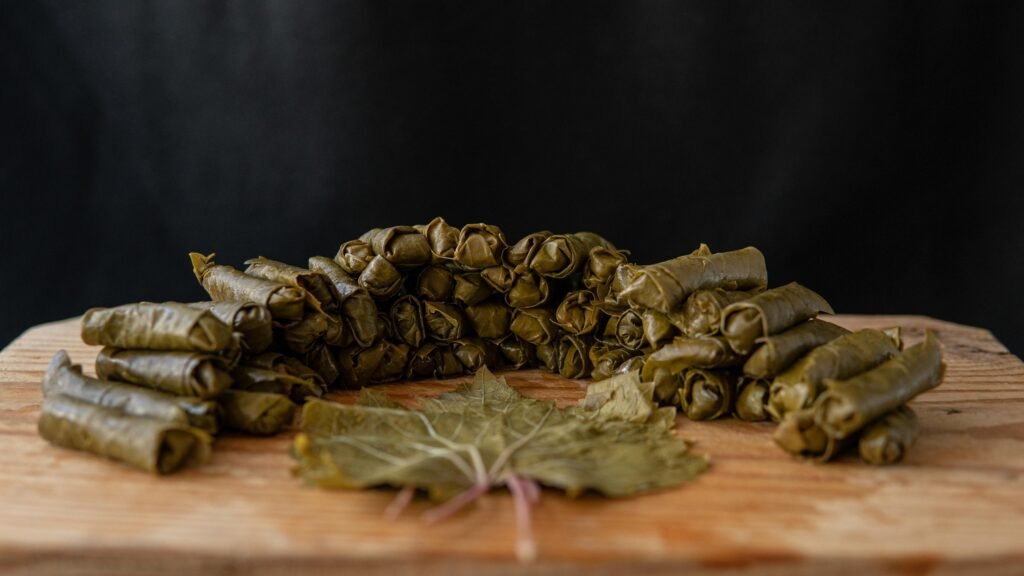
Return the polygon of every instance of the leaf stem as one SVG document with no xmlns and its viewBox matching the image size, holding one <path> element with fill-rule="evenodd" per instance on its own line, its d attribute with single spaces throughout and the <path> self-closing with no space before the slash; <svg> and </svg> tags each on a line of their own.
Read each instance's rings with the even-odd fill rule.
<svg viewBox="0 0 1024 576">
<path fill-rule="evenodd" d="M 488 483 L 476 483 L 473 486 L 450 499 L 446 502 L 427 511 L 422 515 L 422 519 L 428 524 L 432 524 L 445 519 L 451 516 L 486 493 L 492 486 Z"/>
<path fill-rule="evenodd" d="M 387 507 L 384 513 L 385 518 L 390 521 L 395 521 L 408 506 L 410 504 L 415 493 L 415 486 L 408 485 L 402 488 Z"/>
<path fill-rule="evenodd" d="M 535 496 L 531 497 L 534 493 L 527 485 L 533 481 L 526 479 L 521 476 L 513 474 L 507 477 L 506 483 L 512 493 L 515 508 L 517 532 L 516 553 L 517 559 L 521 562 L 531 562 L 537 557 L 537 547 L 532 528 L 532 508 Z"/>
</svg>

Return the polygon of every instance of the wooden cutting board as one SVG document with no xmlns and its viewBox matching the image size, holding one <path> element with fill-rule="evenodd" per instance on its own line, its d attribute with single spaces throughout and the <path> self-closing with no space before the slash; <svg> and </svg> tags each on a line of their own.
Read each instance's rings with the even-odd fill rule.
<svg viewBox="0 0 1024 576">
<path fill-rule="evenodd" d="M 731 420 L 697 423 L 679 418 L 679 433 L 712 458 L 711 470 L 689 486 L 618 502 L 589 496 L 573 500 L 547 490 L 534 517 L 540 557 L 529 567 L 515 562 L 512 500 L 507 493 L 492 494 L 451 520 L 428 528 L 417 517 L 429 504 L 418 501 L 396 522 L 381 517 L 393 491 L 329 492 L 306 487 L 290 475 L 289 436 L 266 439 L 226 436 L 217 441 L 210 465 L 161 479 L 91 456 L 50 446 L 36 435 L 41 376 L 52 354 L 62 347 L 90 373 L 96 349 L 79 342 L 77 319 L 33 328 L 0 353 L 0 574 L 60 573 L 263 574 L 327 573 L 382 574 L 502 574 L 525 570 L 537 574 L 680 573 L 755 574 L 884 573 L 899 574 L 938 573 L 989 574 L 1024 572 L 1024 365 L 986 331 L 919 317 L 838 316 L 834 319 L 848 328 L 903 326 L 910 345 L 920 339 L 925 327 L 936 331 L 943 344 L 947 371 L 943 385 L 912 402 L 922 420 L 922 436 L 903 465 L 875 469 L 850 458 L 824 467 L 793 460 L 770 442 L 771 424 Z M 504 376 L 527 395 L 571 402 L 581 397 L 586 383 L 531 370 Z M 380 386 L 400 400 L 451 389 L 458 380 Z"/>
</svg>

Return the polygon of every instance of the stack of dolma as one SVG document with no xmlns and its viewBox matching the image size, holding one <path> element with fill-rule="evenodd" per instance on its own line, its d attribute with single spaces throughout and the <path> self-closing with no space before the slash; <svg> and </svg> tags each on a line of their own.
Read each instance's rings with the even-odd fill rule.
<svg viewBox="0 0 1024 576">
<path fill-rule="evenodd" d="M 117 388 L 116 396 L 159 395 L 169 403 L 187 401 L 191 420 L 174 422 L 175 437 L 204 438 L 205 448 L 217 425 L 253 434 L 273 434 L 290 425 L 297 404 L 334 388 L 353 388 L 406 379 L 452 377 L 487 367 L 497 369 L 544 368 L 569 378 L 603 379 L 636 369 L 654 388 L 659 403 L 677 406 L 691 420 L 709 420 L 733 415 L 746 421 L 781 421 L 775 439 L 792 453 L 824 462 L 856 439 L 866 462 L 887 463 L 900 460 L 917 435 L 917 420 L 905 402 L 941 378 L 941 360 L 933 338 L 902 353 L 898 330 L 850 332 L 816 316 L 833 310 L 823 297 L 796 282 L 769 289 L 764 255 L 754 247 L 716 254 L 703 244 L 689 254 L 648 266 L 629 262 L 629 254 L 595 233 L 535 232 L 510 244 L 499 226 L 481 223 L 455 227 L 437 217 L 427 224 L 373 229 L 340 245 L 335 257 L 313 256 L 301 267 L 257 256 L 241 270 L 214 262 L 213 255 L 190 254 L 194 274 L 211 301 L 188 304 L 140 304 L 89 311 L 83 319 L 83 340 L 105 346 L 96 359 L 97 385 Z M 156 471 L 167 471 L 193 459 L 178 458 L 173 465 L 149 461 L 117 444 L 70 442 L 76 428 L 86 437 L 105 438 L 118 434 L 119 424 L 74 392 L 62 392 L 58 401 L 48 399 L 39 430 L 53 442 L 100 453 Z M 83 379 L 63 357 L 61 373 Z M 193 406 L 204 406 L 204 425 L 196 424 Z M 128 418 L 154 418 L 116 405 Z M 153 433 L 151 444 L 169 435 Z"/>
</svg>

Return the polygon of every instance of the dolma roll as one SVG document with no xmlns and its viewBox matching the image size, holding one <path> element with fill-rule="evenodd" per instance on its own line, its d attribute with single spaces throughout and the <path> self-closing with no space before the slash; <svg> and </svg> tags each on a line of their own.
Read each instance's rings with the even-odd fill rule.
<svg viewBox="0 0 1024 576">
<path fill-rule="evenodd" d="M 281 341 L 288 349 L 298 354 L 305 354 L 324 337 L 328 330 L 328 325 L 330 321 L 327 316 L 314 310 L 310 310 L 300 321 L 286 326 L 280 331 Z"/>
<path fill-rule="evenodd" d="M 369 243 L 358 239 L 345 242 L 341 245 L 334 259 L 348 275 L 357 277 L 363 272 L 376 255 Z"/>
<path fill-rule="evenodd" d="M 500 264 L 507 244 L 503 233 L 499 227 L 489 224 L 478 223 L 474 224 L 467 224 L 462 227 L 454 254 L 455 261 L 465 269 L 479 270 Z"/>
<path fill-rule="evenodd" d="M 829 436 L 815 421 L 815 411 L 811 409 L 802 409 L 787 413 L 776 428 L 772 439 L 784 450 L 795 456 L 820 462 L 826 462 L 840 453 L 846 446 L 848 442 Z"/>
<path fill-rule="evenodd" d="M 377 316 L 378 331 L 381 335 L 380 340 L 389 340 L 393 341 L 398 339 L 397 333 L 392 323 L 388 314 L 384 312 L 380 312 Z"/>
<path fill-rule="evenodd" d="M 442 217 L 436 217 L 425 225 L 419 225 L 414 227 L 425 236 L 430 247 L 434 262 L 453 260 L 456 247 L 458 243 L 459 229 L 450 225 Z"/>
<path fill-rule="evenodd" d="M 531 308 L 529 309 L 518 309 L 513 312 L 510 328 L 511 332 L 525 341 L 537 346 L 556 341 L 559 331 L 551 310 L 544 308 Z"/>
<path fill-rule="evenodd" d="M 608 295 L 618 266 L 627 262 L 626 252 L 603 246 L 599 246 L 591 249 L 584 267 L 582 279 L 584 286 L 594 292 L 598 299 L 603 299 Z"/>
<path fill-rule="evenodd" d="M 589 290 L 579 290 L 568 293 L 556 309 L 555 318 L 557 324 L 569 333 L 576 335 L 583 335 L 592 333 L 597 327 L 600 317 L 600 311 L 597 305 L 595 294 Z"/>
<path fill-rule="evenodd" d="M 635 278 L 618 297 L 633 306 L 651 308 L 666 314 L 678 309 L 689 295 L 698 290 L 718 288 L 733 290 L 761 290 L 767 286 L 767 274 L 764 256 L 758 249 L 751 247 L 729 252 L 711 253 L 706 245 L 702 245 L 696 252 L 667 261 L 640 267 L 636 272 Z"/>
<path fill-rule="evenodd" d="M 336 347 L 346 347 L 354 343 L 354 336 L 340 314 L 326 314 L 327 327 L 322 337 L 324 344 Z"/>
<path fill-rule="evenodd" d="M 273 317 L 265 306 L 252 302 L 205 301 L 189 303 L 188 306 L 199 309 L 207 310 L 231 328 L 233 332 L 242 336 L 241 341 L 243 351 L 247 353 L 260 353 L 269 347 L 273 342 L 272 323 Z"/>
<path fill-rule="evenodd" d="M 498 347 L 506 366 L 511 369 L 517 370 L 529 367 L 535 362 L 535 353 L 533 345 L 513 334 L 510 334 L 498 341 Z"/>
<path fill-rule="evenodd" d="M 536 358 L 539 363 L 539 367 L 548 371 L 558 373 L 560 368 L 559 359 L 559 341 L 556 339 L 551 341 L 535 345 Z"/>
<path fill-rule="evenodd" d="M 601 339 L 606 342 L 614 342 L 622 347 L 633 351 L 640 350 L 645 344 L 642 315 L 638 311 L 631 309 L 620 310 L 606 307 L 601 311 L 605 318 Z"/>
<path fill-rule="evenodd" d="M 558 341 L 558 373 L 562 376 L 568 378 L 584 378 L 588 376 L 592 368 L 589 358 L 589 343 L 586 338 L 571 334 L 564 334 Z"/>
<path fill-rule="evenodd" d="M 143 302 L 110 308 L 94 308 L 87 311 L 81 320 L 81 336 L 84 343 L 91 345 L 100 345 L 126 349 L 177 350 L 203 352 L 218 352 L 230 347 L 233 342 L 232 329 L 210 312 L 175 303 L 164 303 L 160 304 Z"/>
<path fill-rule="evenodd" d="M 839 337 L 850 333 L 846 329 L 818 319 L 812 319 L 773 336 L 764 337 L 759 340 L 759 345 L 743 365 L 744 374 L 751 378 L 762 379 L 772 378 L 784 371 L 806 353 Z"/>
<path fill-rule="evenodd" d="M 285 395 L 297 402 L 303 402 L 306 398 L 322 396 L 324 389 L 313 380 L 297 377 L 284 372 L 262 369 L 244 365 L 240 365 L 231 373 L 235 380 L 233 389 L 257 392 L 275 393 Z"/>
<path fill-rule="evenodd" d="M 100 379 L 125 382 L 179 396 L 191 396 L 206 399 L 218 396 L 230 387 L 233 380 L 225 368 L 223 360 L 217 356 L 193 352 L 177 351 L 122 350 L 105 346 L 97 355 L 95 365 L 96 372 Z"/>
<path fill-rule="evenodd" d="M 722 313 L 722 324 L 721 331 L 735 351 L 741 354 L 748 354 L 752 352 L 759 338 L 776 334 L 805 321 L 820 313 L 833 313 L 831 306 L 817 293 L 794 282 L 777 288 L 771 289 L 745 300 L 731 304 Z"/>
<path fill-rule="evenodd" d="M 605 299 L 606 301 L 625 304 L 626 302 L 622 297 L 622 293 L 631 285 L 636 278 L 641 267 L 627 262 L 619 265 L 616 269 L 609 286 L 608 293 Z"/>
<path fill-rule="evenodd" d="M 387 300 L 396 294 L 401 290 L 403 278 L 398 269 L 386 259 L 378 255 L 373 258 L 358 277 L 358 284 L 362 287 L 374 298 L 380 300 Z"/>
<path fill-rule="evenodd" d="M 327 383 L 319 373 L 300 360 L 277 352 L 265 352 L 261 354 L 245 358 L 243 364 L 250 367 L 274 371 L 311 381 L 319 388 L 326 391 Z"/>
<path fill-rule="evenodd" d="M 532 308 L 543 304 L 549 301 L 551 296 L 551 289 L 547 279 L 528 269 L 515 271 L 510 288 L 505 295 L 506 303 L 513 308 Z"/>
<path fill-rule="evenodd" d="M 595 344 L 590 349 L 588 353 L 592 367 L 590 377 L 596 381 L 605 379 L 611 377 L 615 372 L 616 368 L 633 356 L 636 353 L 622 348 L 605 345 L 599 345 Z"/>
<path fill-rule="evenodd" d="M 307 303 L 320 312 L 337 310 L 339 296 L 335 291 L 334 286 L 327 277 L 320 273 L 260 256 L 246 261 L 247 268 L 244 272 L 249 275 L 295 287 L 303 290 L 307 297 Z"/>
<path fill-rule="evenodd" d="M 528 265 L 544 240 L 551 236 L 551 232 L 546 230 L 528 234 L 508 248 L 504 254 L 504 262 L 514 269 L 521 265 Z"/>
<path fill-rule="evenodd" d="M 452 343 L 452 349 L 456 357 L 462 365 L 466 373 L 474 373 L 482 367 L 487 366 L 493 369 L 497 369 L 499 353 L 497 347 L 493 342 L 479 338 L 463 338 Z"/>
<path fill-rule="evenodd" d="M 662 406 L 676 404 L 679 398 L 679 393 L 684 389 L 684 378 L 685 372 L 674 372 L 662 368 L 655 370 L 652 378 L 653 386 L 653 400 Z M 631 362 L 627 362 L 615 372 L 620 373 Z M 642 364 L 637 367 L 642 369 Z"/>
<path fill-rule="evenodd" d="M 511 309 L 498 299 L 491 299 L 471 306 L 467 306 L 464 312 L 470 326 L 475 334 L 481 337 L 491 339 L 500 339 L 509 334 L 512 313 Z"/>
<path fill-rule="evenodd" d="M 858 447 L 860 457 L 868 464 L 879 465 L 893 464 L 900 462 L 918 437 L 920 429 L 919 421 L 914 411 L 907 406 L 902 406 L 884 415 L 866 427 L 860 435 Z"/>
<path fill-rule="evenodd" d="M 362 346 L 368 346 L 379 338 L 378 327 L 376 322 L 377 306 L 367 291 L 359 285 L 357 281 L 336 262 L 326 257 L 314 256 L 309 259 L 308 264 L 310 269 L 325 275 L 334 286 L 339 298 L 341 316 L 344 320 L 355 344 Z"/>
<path fill-rule="evenodd" d="M 674 373 L 679 373 L 689 367 L 702 368 L 722 368 L 742 365 L 743 358 L 737 355 L 728 345 L 723 337 L 694 338 L 678 337 L 671 342 L 653 352 L 646 360 L 642 374 L 643 380 L 648 381 L 653 377 L 654 371 L 659 368 L 664 368 Z"/>
<path fill-rule="evenodd" d="M 824 380 L 825 390 L 816 403 L 816 422 L 830 435 L 840 439 L 851 436 L 873 420 L 905 404 L 919 394 L 939 385 L 943 375 L 943 369 L 940 345 L 931 330 L 926 332 L 924 341 L 896 355 L 874 368 L 846 380 L 828 379 Z"/>
<path fill-rule="evenodd" d="M 396 226 L 388 228 L 373 229 L 362 235 L 359 239 L 369 243 L 375 254 L 384 258 L 400 269 L 411 269 L 429 264 L 433 258 L 431 248 L 426 236 L 412 226 Z"/>
<path fill-rule="evenodd" d="M 436 377 L 440 378 L 462 374 L 463 366 L 450 350 L 450 346 L 441 345 L 431 342 L 427 342 L 410 354 L 406 370 L 406 376 L 410 378 L 421 378 Z"/>
<path fill-rule="evenodd" d="M 350 348 L 338 350 L 338 364 L 340 372 L 339 380 L 343 386 L 351 389 L 365 386 L 371 383 L 371 379 L 383 361 L 386 353 L 387 342 L 382 340 L 367 348 Z"/>
<path fill-rule="evenodd" d="M 204 432 L 180 423 L 134 415 L 112 408 L 95 404 L 60 394 L 46 397 L 42 404 L 38 424 L 38 434 L 53 445 L 88 452 L 121 462 L 155 474 L 168 474 L 185 467 L 204 464 L 209 458 L 211 438 Z"/>
<path fill-rule="evenodd" d="M 324 383 L 323 389 L 325 390 L 334 384 L 338 379 L 340 375 L 340 369 L 337 363 L 336 355 L 333 349 L 325 343 L 319 343 L 304 354 L 304 364 L 321 377 Z"/>
<path fill-rule="evenodd" d="M 479 303 L 485 300 L 494 294 L 494 290 L 485 282 L 479 273 L 472 272 L 466 273 L 456 274 L 454 278 L 455 284 L 453 295 L 454 301 L 467 306 L 471 306 Z"/>
<path fill-rule="evenodd" d="M 194 273 L 202 286 L 214 301 L 254 302 L 267 307 L 275 321 L 284 322 L 294 321 L 301 318 L 305 307 L 306 297 L 305 291 L 280 282 L 267 280 L 246 274 L 230 266 L 214 264 L 214 254 L 206 256 L 196 253 L 189 253 Z"/>
<path fill-rule="evenodd" d="M 748 378 L 741 378 L 734 410 L 737 417 L 742 420 L 752 422 L 768 420 L 770 416 L 767 410 L 770 382 L 764 379 Z"/>
<path fill-rule="evenodd" d="M 424 320 L 427 332 L 431 336 L 441 342 L 451 342 L 463 338 L 466 334 L 467 321 L 461 309 L 454 304 L 427 301 L 423 303 L 424 307 Z"/>
<path fill-rule="evenodd" d="M 643 332 L 645 340 L 650 347 L 658 348 L 675 337 L 678 333 L 677 329 L 666 315 L 654 310 L 644 310 L 641 314 Z"/>
<path fill-rule="evenodd" d="M 218 399 L 224 415 L 224 423 L 226 428 L 256 435 L 273 435 L 288 427 L 293 420 L 297 407 L 288 397 L 280 394 L 234 390 L 230 390 Z"/>
<path fill-rule="evenodd" d="M 417 293 L 423 300 L 442 301 L 448 301 L 452 299 L 454 293 L 455 281 L 453 274 L 448 268 L 438 265 L 432 265 L 424 268 L 417 277 L 417 284 L 416 289 Z"/>
<path fill-rule="evenodd" d="M 424 325 L 422 306 L 418 298 L 410 294 L 395 299 L 390 308 L 390 319 L 400 340 L 414 348 L 418 348 L 426 337 L 426 331 Z"/>
<path fill-rule="evenodd" d="M 66 352 L 61 350 L 52 359 L 44 376 L 42 388 L 45 397 L 61 395 L 118 411 L 128 415 L 154 419 L 186 427 L 197 428 L 212 434 L 218 431 L 219 417 L 217 404 L 194 397 L 182 397 L 132 385 L 100 380 L 83 375 L 80 366 L 72 364 Z"/>
<path fill-rule="evenodd" d="M 722 311 L 732 304 L 749 298 L 755 294 L 749 291 L 730 291 L 717 288 L 708 290 L 699 290 L 691 294 L 684 303 L 680 314 L 671 316 L 678 319 L 677 325 L 684 335 L 692 338 L 719 335 L 721 327 Z"/>
<path fill-rule="evenodd" d="M 697 368 L 689 368 L 683 376 L 683 388 L 679 393 L 680 406 L 690 420 L 711 420 L 729 415 L 733 410 L 737 390 L 738 378 L 734 372 L 726 370 L 712 370 Z"/>
<path fill-rule="evenodd" d="M 407 344 L 382 341 L 380 344 L 383 350 L 383 354 L 379 363 L 370 378 L 370 382 L 375 384 L 395 381 L 401 379 L 405 373 L 406 368 L 411 351 L 411 349 Z"/>
<path fill-rule="evenodd" d="M 631 357 L 614 369 L 614 374 L 620 374 L 636 370 L 640 372 L 646 360 L 646 356 L 641 355 Z"/>
<path fill-rule="evenodd" d="M 496 292 L 503 294 L 508 293 L 511 289 L 516 276 L 512 268 L 504 265 L 498 265 L 485 268 L 480 272 L 481 278 Z"/>
<path fill-rule="evenodd" d="M 542 276 L 553 278 L 564 278 L 581 271 L 586 263 L 592 249 L 600 247 L 614 249 L 613 245 L 601 236 L 591 232 L 578 232 L 573 234 L 562 234 L 552 235 L 544 239 L 528 263 L 529 267 Z"/>
<path fill-rule="evenodd" d="M 775 377 L 770 388 L 769 411 L 774 420 L 780 420 L 789 412 L 809 407 L 817 397 L 823 381 L 828 378 L 837 379 L 847 378 L 872 368 L 898 353 L 898 349 L 892 337 L 881 331 L 866 329 L 839 337 L 812 350 L 779 375 Z"/>
</svg>

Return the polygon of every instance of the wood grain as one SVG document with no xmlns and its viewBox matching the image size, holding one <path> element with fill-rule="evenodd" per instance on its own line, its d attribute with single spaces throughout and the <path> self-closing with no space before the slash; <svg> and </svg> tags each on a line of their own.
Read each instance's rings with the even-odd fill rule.
<svg viewBox="0 0 1024 576">
<path fill-rule="evenodd" d="M 440 525 L 425 527 L 416 517 L 427 505 L 419 501 L 397 522 L 384 521 L 382 513 L 393 494 L 387 491 L 327 492 L 305 487 L 289 474 L 288 437 L 261 439 L 226 436 L 217 441 L 211 465 L 161 479 L 100 459 L 47 445 L 35 432 L 42 372 L 53 353 L 63 348 L 90 372 L 96 349 L 81 344 L 75 319 L 32 328 L 0 354 L 0 573 L 195 574 L 292 574 L 301 569 L 309 573 L 398 574 L 506 574 L 526 569 L 535 574 L 692 573 L 736 574 L 923 573 L 1008 574 L 1024 571 L 1024 365 L 986 331 L 920 317 L 837 316 L 836 321 L 850 328 L 902 325 L 911 344 L 928 328 L 936 331 L 943 345 L 947 370 L 943 385 L 913 401 L 922 421 L 922 436 L 904 465 L 876 469 L 848 459 L 823 467 L 794 461 L 770 441 L 772 425 L 727 421 L 696 423 L 680 419 L 679 434 L 696 441 L 695 450 L 711 454 L 712 469 L 694 483 L 679 489 L 618 502 L 588 496 L 574 501 L 548 490 L 537 510 L 535 527 L 540 545 L 539 559 L 528 567 L 516 563 L 513 551 L 515 531 L 511 498 L 506 494 L 490 494 L 477 506 Z M 582 396 L 585 383 L 534 371 L 506 374 L 508 381 L 526 394 L 569 402 Z M 400 400 L 452 388 L 458 380 L 380 386 Z"/>
</svg>

